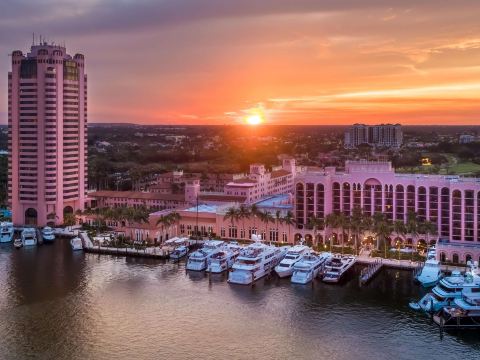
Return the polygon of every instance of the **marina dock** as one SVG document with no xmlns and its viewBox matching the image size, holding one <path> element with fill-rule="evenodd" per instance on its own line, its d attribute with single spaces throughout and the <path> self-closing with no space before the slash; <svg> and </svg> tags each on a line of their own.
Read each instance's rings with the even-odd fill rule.
<svg viewBox="0 0 480 360">
<path fill-rule="evenodd" d="M 379 272 L 383 265 L 382 259 L 376 259 L 375 262 L 370 263 L 366 268 L 362 269 L 361 273 L 359 277 L 359 281 L 361 286 L 366 284 L 367 283 Z"/>
<path fill-rule="evenodd" d="M 84 251 L 88 253 L 92 253 L 108 255 L 123 256 L 137 257 L 146 258 L 151 258 L 164 260 L 165 259 L 169 259 L 170 255 L 170 251 L 168 250 L 162 249 L 159 247 L 141 249 L 129 248 L 118 248 L 110 247 L 94 246 L 89 247 L 84 247 Z"/>
</svg>

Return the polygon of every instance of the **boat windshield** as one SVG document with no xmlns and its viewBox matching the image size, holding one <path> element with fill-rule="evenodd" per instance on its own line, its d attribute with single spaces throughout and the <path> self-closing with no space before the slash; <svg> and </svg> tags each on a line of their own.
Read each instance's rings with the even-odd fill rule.
<svg viewBox="0 0 480 360">
<path fill-rule="evenodd" d="M 241 259 L 237 262 L 240 264 L 245 265 L 253 265 L 260 262 L 261 261 L 260 259 L 254 260 Z"/>
<path fill-rule="evenodd" d="M 279 267 L 286 268 L 288 268 L 292 265 L 288 264 L 281 263 L 280 262 Z"/>
<path fill-rule="evenodd" d="M 448 293 L 452 293 L 456 292 L 456 289 L 454 288 L 449 288 L 445 286 L 441 283 L 439 284 L 438 285 L 439 289 L 440 289 L 445 292 Z"/>
<path fill-rule="evenodd" d="M 299 255 L 297 254 L 293 255 L 288 255 L 284 258 L 288 260 L 293 260 L 297 259 Z"/>
</svg>

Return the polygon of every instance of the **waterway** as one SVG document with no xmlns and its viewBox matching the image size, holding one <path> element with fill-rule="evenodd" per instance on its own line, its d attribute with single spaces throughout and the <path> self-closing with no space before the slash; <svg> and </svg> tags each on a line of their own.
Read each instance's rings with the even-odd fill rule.
<svg viewBox="0 0 480 360">
<path fill-rule="evenodd" d="M 412 282 L 411 271 L 383 270 L 368 286 L 360 288 L 355 274 L 343 285 L 329 285 L 316 281 L 313 286 L 294 286 L 286 279 L 262 280 L 253 287 L 234 286 L 227 283 L 222 275 L 210 278 L 200 273 L 186 273 L 184 265 L 154 260 L 129 259 L 71 251 L 67 240 L 58 240 L 52 245 L 44 245 L 37 248 L 15 250 L 11 244 L 0 245 L 0 359 L 40 358 L 45 359 L 271 359 L 327 359 L 332 360 L 355 359 L 480 359 L 480 332 L 466 332 L 440 333 L 439 328 L 427 317 L 409 310 L 408 301 L 421 297 L 422 291 Z"/>
</svg>

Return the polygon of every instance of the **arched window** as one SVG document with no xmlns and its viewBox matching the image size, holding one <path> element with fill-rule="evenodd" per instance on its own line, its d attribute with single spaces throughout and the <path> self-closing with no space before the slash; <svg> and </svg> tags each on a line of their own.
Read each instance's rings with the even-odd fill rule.
<svg viewBox="0 0 480 360">
<path fill-rule="evenodd" d="M 460 190 L 454 190 L 452 193 L 452 240 L 461 240 L 462 238 L 462 195 Z"/>
<path fill-rule="evenodd" d="M 336 213 L 340 213 L 340 185 L 338 182 L 334 182 L 332 185 L 333 193 L 333 211 Z"/>
<path fill-rule="evenodd" d="M 454 253 L 452 257 L 452 261 L 454 264 L 458 264 L 459 262 L 459 255 L 456 253 Z"/>
<path fill-rule="evenodd" d="M 395 204 L 396 208 L 396 220 L 400 220 L 404 221 L 405 215 L 405 206 L 404 193 L 404 189 L 403 185 L 396 185 L 395 190 L 396 194 L 396 200 Z"/>
<path fill-rule="evenodd" d="M 467 262 L 472 261 L 472 257 L 471 254 L 466 254 L 465 257 L 465 263 L 469 263 Z"/>
<path fill-rule="evenodd" d="M 446 254 L 443 252 L 441 252 L 440 255 L 440 260 L 441 262 L 445 262 L 446 260 Z"/>
</svg>

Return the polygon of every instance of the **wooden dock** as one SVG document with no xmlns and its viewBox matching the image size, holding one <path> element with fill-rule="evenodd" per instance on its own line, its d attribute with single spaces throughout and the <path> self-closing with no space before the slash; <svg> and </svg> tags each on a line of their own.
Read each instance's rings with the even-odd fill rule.
<svg viewBox="0 0 480 360">
<path fill-rule="evenodd" d="M 106 255 L 123 256 L 129 257 L 150 258 L 164 260 L 170 258 L 170 251 L 159 248 L 148 248 L 144 249 L 126 248 L 103 247 L 99 246 L 94 246 L 90 247 L 84 247 L 84 251 L 88 253 L 93 253 Z"/>
<path fill-rule="evenodd" d="M 360 286 L 367 284 L 375 275 L 379 272 L 383 265 L 383 263 L 382 259 L 376 259 L 375 261 L 371 263 L 365 268 L 361 270 L 361 275 L 360 273 L 359 280 Z"/>
</svg>

